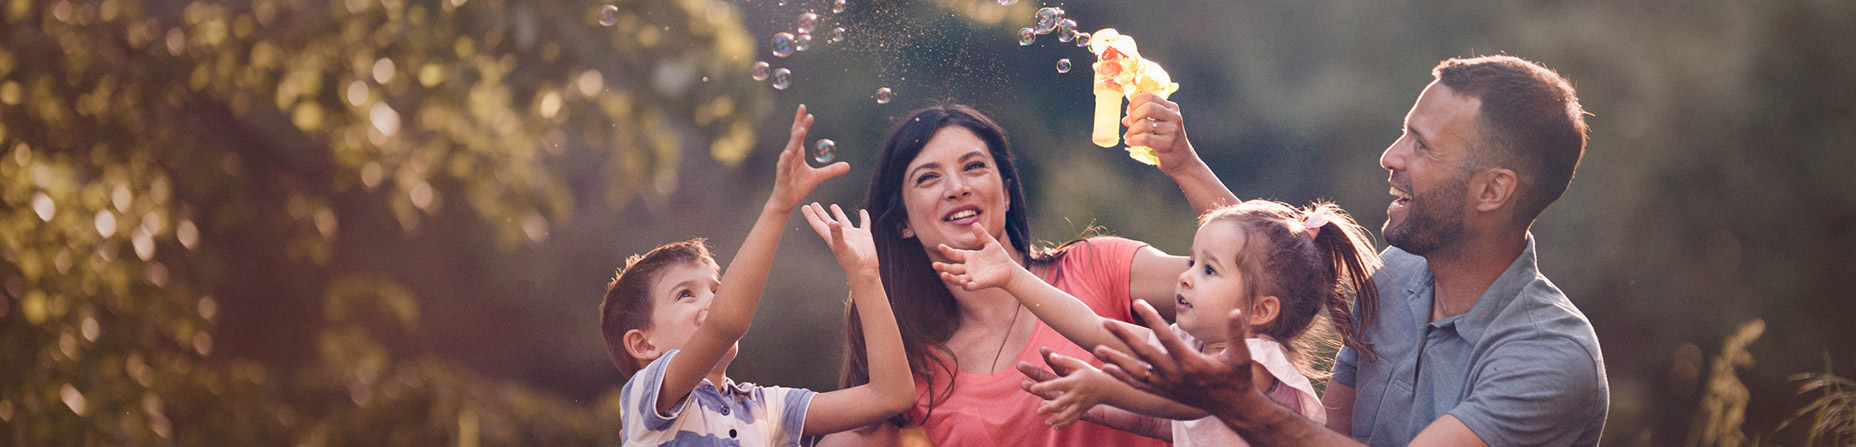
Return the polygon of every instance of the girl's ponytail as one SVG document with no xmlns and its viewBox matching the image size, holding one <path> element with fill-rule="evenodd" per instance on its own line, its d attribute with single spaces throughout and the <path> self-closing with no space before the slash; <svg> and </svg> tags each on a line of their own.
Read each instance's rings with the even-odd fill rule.
<svg viewBox="0 0 1856 447">
<path fill-rule="evenodd" d="M 1379 293 L 1371 274 L 1380 267 L 1380 260 L 1366 231 L 1343 210 L 1333 203 L 1320 203 L 1310 207 L 1303 213 L 1305 226 L 1312 236 L 1315 247 L 1330 265 L 1336 287 L 1327 292 L 1324 303 L 1343 343 L 1370 361 L 1374 360 L 1370 342 L 1363 337 L 1377 313 Z M 1347 295 L 1350 291 L 1355 296 L 1358 312 L 1348 303 Z"/>
</svg>

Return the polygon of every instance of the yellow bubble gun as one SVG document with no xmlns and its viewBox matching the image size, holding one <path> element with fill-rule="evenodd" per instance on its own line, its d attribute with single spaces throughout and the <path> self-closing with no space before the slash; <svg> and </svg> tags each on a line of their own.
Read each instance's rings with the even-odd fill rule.
<svg viewBox="0 0 1856 447">
<path fill-rule="evenodd" d="M 1091 140 L 1100 147 L 1112 147 L 1120 141 L 1120 122 L 1122 111 L 1122 99 L 1149 93 L 1155 94 L 1164 99 L 1178 89 L 1178 84 L 1170 81 L 1170 75 L 1158 64 L 1140 57 L 1134 39 L 1111 28 L 1106 28 L 1091 34 L 1089 49 L 1099 58 L 1094 64 L 1094 89 L 1096 103 Z M 1158 159 L 1154 149 L 1142 145 L 1127 148 L 1131 158 L 1150 165 L 1158 165 Z"/>
</svg>

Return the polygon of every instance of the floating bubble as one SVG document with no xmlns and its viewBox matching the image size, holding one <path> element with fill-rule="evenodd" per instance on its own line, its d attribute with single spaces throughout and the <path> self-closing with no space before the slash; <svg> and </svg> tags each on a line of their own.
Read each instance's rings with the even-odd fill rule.
<svg viewBox="0 0 1856 447">
<path fill-rule="evenodd" d="M 794 48 L 797 51 L 807 51 L 810 47 L 810 43 L 813 39 L 812 34 L 801 34 L 796 37 Z"/>
<path fill-rule="evenodd" d="M 767 62 L 762 61 L 758 61 L 752 65 L 752 76 L 755 81 L 764 81 L 770 76 L 771 68 Z"/>
<path fill-rule="evenodd" d="M 838 43 L 844 41 L 846 29 L 842 27 L 836 27 L 831 32 L 829 41 L 833 43 Z"/>
<path fill-rule="evenodd" d="M 778 6 L 785 6 L 786 4 L 786 0 L 779 0 L 777 3 Z"/>
<path fill-rule="evenodd" d="M 781 32 L 775 34 L 772 43 L 772 51 L 775 56 L 780 57 L 788 57 L 794 50 L 794 35 L 787 33 Z"/>
<path fill-rule="evenodd" d="M 1075 21 L 1070 19 L 1064 19 L 1058 22 L 1056 32 L 1061 42 L 1069 42 L 1073 40 L 1077 25 Z"/>
<path fill-rule="evenodd" d="M 816 25 L 817 19 L 817 15 L 811 12 L 806 12 L 799 15 L 796 31 L 801 34 L 808 34 L 813 30 Z"/>
<path fill-rule="evenodd" d="M 600 24 L 604 26 L 613 26 L 618 20 L 618 8 L 614 5 L 606 5 L 601 8 L 601 13 Z"/>
<path fill-rule="evenodd" d="M 1035 30 L 1037 34 L 1047 34 L 1056 29 L 1060 20 L 1062 20 L 1064 13 L 1061 8 L 1051 7 L 1046 7 L 1038 10 L 1036 14 L 1037 20 L 1037 25 Z"/>
<path fill-rule="evenodd" d="M 887 87 L 882 87 L 877 90 L 876 95 L 876 102 L 879 104 L 886 104 L 890 102 L 892 94 L 892 90 Z"/>
<path fill-rule="evenodd" d="M 789 87 L 791 83 L 791 73 L 789 69 L 784 68 L 774 69 L 771 75 L 772 85 L 775 89 L 783 90 Z"/>
<path fill-rule="evenodd" d="M 1091 36 L 1091 34 L 1087 32 L 1077 31 L 1073 38 L 1078 47 L 1087 47 Z"/>
<path fill-rule="evenodd" d="M 815 145 L 814 160 L 820 163 L 830 163 L 835 157 L 835 141 L 828 139 L 821 139 Z"/>
<path fill-rule="evenodd" d="M 1016 4 L 1019 0 L 998 0 L 998 3 L 1003 6 L 1011 6 Z"/>
<path fill-rule="evenodd" d="M 1019 31 L 1019 44 L 1022 46 L 1029 46 L 1035 41 L 1036 35 L 1032 28 L 1021 28 Z"/>
<path fill-rule="evenodd" d="M 833 0 L 832 5 L 831 11 L 835 14 L 842 13 L 846 9 L 847 5 L 847 0 Z"/>
<path fill-rule="evenodd" d="M 1058 73 L 1066 73 L 1070 71 L 1072 67 L 1072 63 L 1069 59 L 1065 58 L 1059 60 L 1056 65 Z"/>
</svg>

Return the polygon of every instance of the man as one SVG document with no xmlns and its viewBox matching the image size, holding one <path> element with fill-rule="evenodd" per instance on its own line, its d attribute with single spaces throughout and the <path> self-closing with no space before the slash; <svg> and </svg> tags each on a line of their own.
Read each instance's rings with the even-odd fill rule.
<svg viewBox="0 0 1856 447">
<path fill-rule="evenodd" d="M 1218 359 L 1186 349 L 1167 331 L 1157 331 L 1166 352 L 1125 330 L 1117 331 L 1141 360 L 1119 352 L 1097 350 L 1112 363 L 1104 369 L 1135 386 L 1209 411 L 1256 445 L 1388 445 L 1392 446 L 1597 445 L 1609 402 L 1602 356 L 1590 322 L 1537 270 L 1531 226 L 1538 214 L 1565 191 L 1585 148 L 1586 127 L 1573 87 L 1555 72 L 1517 57 L 1492 56 L 1443 61 L 1407 116 L 1404 134 L 1381 155 L 1394 197 L 1382 233 L 1391 246 L 1382 256 L 1385 266 L 1374 275 L 1382 298 L 1365 331 L 1371 353 L 1341 350 L 1323 402 L 1329 409 L 1329 430 L 1270 403 L 1251 383 L 1248 352 L 1239 343 Z M 1230 321 L 1231 338 L 1248 335 L 1247 319 L 1234 311 Z M 1144 305 L 1139 310 L 1155 327 L 1164 323 Z"/>
</svg>

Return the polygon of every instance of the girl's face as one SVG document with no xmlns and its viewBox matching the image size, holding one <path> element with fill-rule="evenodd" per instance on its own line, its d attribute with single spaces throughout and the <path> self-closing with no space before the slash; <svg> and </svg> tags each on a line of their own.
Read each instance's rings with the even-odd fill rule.
<svg viewBox="0 0 1856 447">
<path fill-rule="evenodd" d="M 932 260 L 945 261 L 935 247 L 941 244 L 960 249 L 973 250 L 982 246 L 979 238 L 972 233 L 971 225 L 979 225 L 1009 248 L 1010 244 L 1005 233 L 1006 214 L 1010 205 L 998 167 L 986 143 L 968 129 L 958 126 L 949 126 L 939 130 L 909 164 L 903 182 L 903 199 L 908 218 L 904 236 L 918 238 Z"/>
<path fill-rule="evenodd" d="M 1250 304 L 1244 297 L 1246 279 L 1239 266 L 1239 254 L 1245 245 L 1247 237 L 1237 224 L 1223 221 L 1213 221 L 1201 226 L 1196 232 L 1188 258 L 1188 268 L 1179 275 L 1176 287 L 1177 311 L 1176 322 L 1181 329 L 1208 344 L 1226 341 L 1226 319 L 1231 311 Z M 1257 323 L 1252 317 L 1252 325 Z"/>
</svg>

